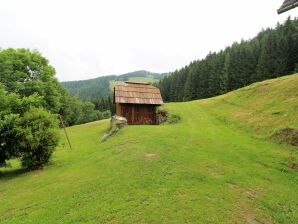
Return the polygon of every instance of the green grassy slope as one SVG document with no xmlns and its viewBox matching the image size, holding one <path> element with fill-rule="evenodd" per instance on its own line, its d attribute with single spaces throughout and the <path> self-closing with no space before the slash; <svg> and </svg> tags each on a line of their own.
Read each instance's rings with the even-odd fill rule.
<svg viewBox="0 0 298 224">
<path fill-rule="evenodd" d="M 182 103 L 172 103 L 165 106 L 168 110 L 181 116 L 182 120 L 178 124 L 154 126 L 128 126 L 104 143 L 99 143 L 99 139 L 110 123 L 106 120 L 68 128 L 74 150 L 69 150 L 64 140 L 55 153 L 52 163 L 43 170 L 31 172 L 24 172 L 15 166 L 9 169 L 1 169 L 0 180 L 0 223 L 155 223 L 297 223 L 298 217 L 298 171 L 289 167 L 289 163 L 298 163 L 297 148 L 268 141 L 266 138 L 276 127 L 281 128 L 288 126 L 297 127 L 297 88 L 298 74 L 261 83 L 212 99 Z M 266 82 L 267 92 L 261 90 Z M 268 99 L 279 99 L 272 102 Z"/>
<path fill-rule="evenodd" d="M 205 100 L 201 102 L 204 107 L 212 112 L 214 116 L 215 116 L 231 125 L 231 123 L 239 127 L 246 128 L 253 131 L 254 135 L 258 135 L 266 138 L 276 131 L 283 128 L 294 128 L 298 129 L 298 74 L 278 78 L 257 83 L 215 98 Z"/>
</svg>

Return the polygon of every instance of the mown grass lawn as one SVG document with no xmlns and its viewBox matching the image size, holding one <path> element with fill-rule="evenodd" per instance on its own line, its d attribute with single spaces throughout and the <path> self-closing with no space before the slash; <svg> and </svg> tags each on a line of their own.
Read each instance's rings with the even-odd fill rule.
<svg viewBox="0 0 298 224">
<path fill-rule="evenodd" d="M 165 106 L 171 113 L 179 114 L 182 118 L 179 123 L 156 126 L 127 126 L 103 144 L 98 141 L 110 123 L 106 120 L 67 128 L 74 149 L 70 151 L 62 135 L 62 143 L 54 154 L 51 164 L 42 170 L 30 172 L 21 171 L 14 162 L 12 168 L 1 169 L 0 178 L 0 223 L 156 223 L 298 223 L 298 171 L 290 167 L 288 163 L 298 163 L 297 148 L 268 141 L 267 136 L 274 131 L 274 122 L 270 127 L 271 119 L 266 123 L 266 108 L 257 112 L 258 108 L 248 107 L 249 101 L 242 100 L 240 110 L 228 104 L 220 98 L 184 103 L 172 103 Z M 281 114 L 272 114 L 277 119 L 284 119 L 294 127 L 298 127 L 297 116 L 297 100 L 293 100 L 290 108 L 278 107 L 284 102 L 275 102 L 274 110 L 284 110 Z M 248 120 L 250 115 L 233 116 L 246 108 L 253 112 L 250 116 L 263 116 L 262 122 Z M 232 98 L 228 94 L 226 101 L 233 102 L 243 94 L 240 90 L 239 97 Z M 290 118 L 286 120 L 283 115 L 291 112 Z M 278 94 L 291 94 L 286 91 Z"/>
</svg>

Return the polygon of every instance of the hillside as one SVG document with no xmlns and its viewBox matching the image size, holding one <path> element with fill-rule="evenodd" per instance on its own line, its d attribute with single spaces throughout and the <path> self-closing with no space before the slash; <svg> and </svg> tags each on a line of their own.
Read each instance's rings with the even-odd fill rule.
<svg viewBox="0 0 298 224">
<path fill-rule="evenodd" d="M 169 74 L 165 73 L 153 73 L 146 71 L 136 71 L 130 73 L 119 75 L 115 75 L 99 77 L 94 79 L 75 81 L 62 82 L 61 84 L 69 90 L 72 95 L 75 95 L 82 99 L 97 99 L 103 97 L 107 97 L 112 94 L 113 87 L 117 81 L 127 81 L 144 82 L 153 83 L 158 81 L 162 78 Z"/>
<path fill-rule="evenodd" d="M 279 130 L 286 128 L 293 128 L 298 129 L 298 74 L 296 74 L 257 83 L 251 85 L 224 95 L 205 100 L 198 101 L 211 113 L 223 122 L 227 122 L 227 126 L 231 124 L 236 125 L 236 127 L 245 128 L 251 131 L 255 136 L 268 137 Z"/>
<path fill-rule="evenodd" d="M 183 103 L 170 103 L 163 106 L 171 113 L 181 115 L 181 121 L 176 124 L 166 124 L 158 126 L 128 126 L 104 143 L 99 142 L 100 137 L 110 125 L 108 120 L 101 121 L 67 128 L 74 150 L 69 150 L 62 134 L 63 141 L 55 153 L 52 163 L 43 170 L 26 172 L 18 168 L 17 162 L 13 161 L 11 168 L 0 169 L 0 224 L 13 223 L 293 223 L 297 223 L 298 217 L 298 152 L 296 147 L 269 140 L 271 135 L 284 128 L 298 129 L 298 74 L 253 84 L 239 90 L 214 98 Z"/>
</svg>

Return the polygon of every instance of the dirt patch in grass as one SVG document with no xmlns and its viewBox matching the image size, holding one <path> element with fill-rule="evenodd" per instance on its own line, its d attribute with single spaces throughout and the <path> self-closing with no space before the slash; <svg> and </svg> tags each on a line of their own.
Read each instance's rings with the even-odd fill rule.
<svg viewBox="0 0 298 224">
<path fill-rule="evenodd" d="M 257 221 L 254 214 L 246 209 L 242 207 L 240 209 L 240 213 L 241 217 L 245 220 L 245 223 L 250 224 L 256 224 L 257 222 Z"/>
<path fill-rule="evenodd" d="M 298 161 L 297 161 L 292 157 L 290 157 L 287 164 L 289 168 L 293 170 L 298 171 Z"/>
<path fill-rule="evenodd" d="M 179 197 L 184 198 L 186 198 L 190 195 L 186 192 L 180 192 L 178 193 Z"/>
<path fill-rule="evenodd" d="M 258 89 L 262 92 L 262 91 L 266 91 L 270 89 L 271 87 L 271 83 L 262 83 L 264 84 L 259 84 L 257 88 Z"/>
<path fill-rule="evenodd" d="M 125 141 L 114 146 L 115 147 L 114 149 L 114 153 L 120 153 L 126 149 L 130 146 L 134 145 L 138 143 L 138 141 L 131 139 L 126 141 Z"/>
<path fill-rule="evenodd" d="M 221 174 L 216 172 L 211 173 L 212 176 L 216 178 L 222 178 L 224 175 Z"/>
<path fill-rule="evenodd" d="M 228 183 L 228 187 L 231 189 L 236 189 L 237 187 L 238 186 L 234 183 Z"/>
<path fill-rule="evenodd" d="M 266 224 L 272 224 L 273 222 L 271 220 L 264 216 L 258 217 L 255 216 L 255 214 L 245 208 L 241 207 L 240 210 L 240 214 L 243 220 L 244 218 L 245 222 L 245 223 L 250 224 L 255 224 L 259 223 Z"/>
<path fill-rule="evenodd" d="M 257 198 L 261 195 L 261 191 L 260 190 L 258 191 L 250 189 L 246 189 L 244 190 L 243 191 L 243 192 L 246 196 L 248 198 L 251 200 L 255 200 Z"/>
<path fill-rule="evenodd" d="M 14 212 L 16 210 L 13 208 L 9 208 L 5 210 L 4 213 L 4 214 L 8 216 Z"/>
<path fill-rule="evenodd" d="M 289 162 L 288 166 L 290 166 L 288 167 L 294 170 L 298 171 L 298 163 L 294 162 Z"/>
<path fill-rule="evenodd" d="M 264 224 L 271 224 L 273 223 L 268 217 L 263 214 L 255 214 L 252 210 L 247 208 L 246 206 L 238 204 L 238 213 L 240 217 L 244 222 L 244 223 L 251 224 L 263 223 Z"/>
<path fill-rule="evenodd" d="M 128 145 L 132 145 L 138 143 L 138 141 L 131 139 L 132 140 L 128 140 L 124 142 L 120 143 L 115 146 L 117 149 L 121 149 L 127 147 Z"/>
<path fill-rule="evenodd" d="M 146 152 L 145 157 L 149 159 L 153 159 L 156 158 L 157 154 L 153 153 L 147 153 Z"/>
<path fill-rule="evenodd" d="M 248 117 L 252 116 L 253 113 L 248 111 L 236 111 L 233 115 L 233 116 L 235 119 L 239 119 L 243 117 Z"/>
<path fill-rule="evenodd" d="M 270 140 L 278 141 L 278 142 L 294 146 L 298 146 L 298 130 L 293 128 L 284 128 L 286 129 L 282 129 L 276 132 L 272 135 L 270 136 Z"/>
<path fill-rule="evenodd" d="M 262 189 L 258 188 L 258 189 L 245 188 L 241 188 L 239 187 L 234 183 L 229 182 L 231 183 L 227 183 L 229 188 L 230 188 L 240 193 L 242 199 L 247 198 L 245 199 L 246 203 L 244 205 L 243 202 L 237 201 L 236 204 L 236 212 L 238 217 L 246 223 L 249 224 L 262 223 L 267 224 L 271 224 L 272 222 L 268 217 L 263 214 L 257 213 L 254 212 L 258 211 L 253 207 L 247 205 L 254 204 L 255 204 L 256 201 L 263 193 Z"/>
</svg>

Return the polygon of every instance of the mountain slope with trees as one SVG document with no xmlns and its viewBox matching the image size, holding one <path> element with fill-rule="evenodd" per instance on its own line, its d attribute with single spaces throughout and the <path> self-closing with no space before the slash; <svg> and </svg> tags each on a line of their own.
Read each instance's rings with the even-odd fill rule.
<svg viewBox="0 0 298 224">
<path fill-rule="evenodd" d="M 288 75 L 298 71 L 298 18 L 289 19 L 283 24 L 279 24 L 273 29 L 267 29 L 260 32 L 255 38 L 245 41 L 243 40 L 239 43 L 235 43 L 227 48 L 216 53 L 209 53 L 204 59 L 195 61 L 181 69 L 174 72 L 171 75 L 164 78 L 159 82 L 158 86 L 161 90 L 162 96 L 166 102 L 170 102 L 187 101 L 197 99 L 207 98 L 219 95 L 245 86 L 257 81 Z"/>
<path fill-rule="evenodd" d="M 60 82 L 62 85 L 69 90 L 71 95 L 77 96 L 81 99 L 87 99 L 89 100 L 102 98 L 106 98 L 112 94 L 112 87 L 115 82 L 120 81 L 136 81 L 143 82 L 141 81 L 148 82 L 156 82 L 167 75 L 167 73 L 152 73 L 147 71 L 141 70 L 142 71 L 137 71 L 120 75 L 115 75 L 99 77 L 94 79 L 75 81 Z"/>
</svg>

